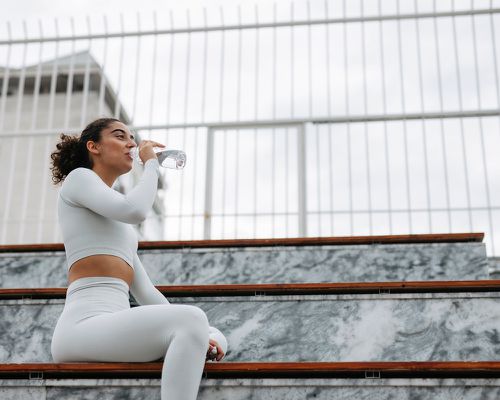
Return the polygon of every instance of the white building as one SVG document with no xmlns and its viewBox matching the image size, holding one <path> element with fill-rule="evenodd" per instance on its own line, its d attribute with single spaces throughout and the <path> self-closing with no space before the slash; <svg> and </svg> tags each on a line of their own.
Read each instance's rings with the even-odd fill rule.
<svg viewBox="0 0 500 400">
<path fill-rule="evenodd" d="M 88 52 L 85 51 L 21 69 L 0 69 L 0 110 L 5 117 L 0 122 L 0 244 L 62 242 L 57 219 L 57 194 L 60 186 L 52 184 L 50 166 L 50 156 L 61 133 L 78 134 L 88 122 L 100 117 L 116 116 L 127 125 L 132 121 L 121 105 L 100 67 Z M 162 213 L 162 184 L 160 179 L 158 195 L 151 216 L 139 228 L 139 239 L 160 238 L 163 230 L 162 219 L 153 217 Z M 136 165 L 132 171 L 118 179 L 113 187 L 123 193 L 133 185 L 140 173 L 140 167 Z"/>
</svg>

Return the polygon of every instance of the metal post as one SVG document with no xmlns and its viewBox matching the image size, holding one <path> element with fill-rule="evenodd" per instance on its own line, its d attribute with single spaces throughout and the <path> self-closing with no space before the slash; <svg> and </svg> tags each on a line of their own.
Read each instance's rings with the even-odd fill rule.
<svg viewBox="0 0 500 400">
<path fill-rule="evenodd" d="M 207 134 L 207 145 L 206 164 L 205 187 L 205 199 L 204 222 L 204 239 L 207 240 L 211 238 L 211 230 L 212 208 L 212 200 L 213 178 L 213 163 L 214 141 L 214 132 L 212 128 L 209 128 Z"/>
<path fill-rule="evenodd" d="M 305 129 L 305 125 L 300 125 L 298 128 L 298 141 L 297 145 L 298 153 L 298 198 L 298 207 L 299 237 L 307 237 L 307 214 L 306 192 L 307 188 L 306 183 L 306 175 L 307 171 L 306 164 L 306 150 Z"/>
</svg>

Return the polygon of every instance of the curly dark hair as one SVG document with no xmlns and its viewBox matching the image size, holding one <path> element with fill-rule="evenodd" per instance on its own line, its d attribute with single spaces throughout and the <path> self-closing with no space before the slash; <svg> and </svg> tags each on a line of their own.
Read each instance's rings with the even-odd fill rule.
<svg viewBox="0 0 500 400">
<path fill-rule="evenodd" d="M 100 118 L 89 123 L 79 136 L 74 136 L 63 134 L 60 135 L 60 141 L 56 146 L 57 150 L 50 154 L 51 160 L 52 182 L 56 185 L 62 182 L 71 171 L 79 167 L 92 169 L 92 161 L 85 144 L 89 141 L 100 142 L 102 130 L 106 128 L 113 122 L 122 122 L 114 118 Z"/>
</svg>

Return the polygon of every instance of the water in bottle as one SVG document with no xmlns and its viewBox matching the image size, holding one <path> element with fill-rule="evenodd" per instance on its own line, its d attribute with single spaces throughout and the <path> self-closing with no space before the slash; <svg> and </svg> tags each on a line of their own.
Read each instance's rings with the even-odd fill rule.
<svg viewBox="0 0 500 400">
<path fill-rule="evenodd" d="M 164 148 L 154 147 L 153 149 L 157 156 L 159 163 L 162 167 L 176 169 L 180 169 L 184 168 L 186 161 L 186 155 L 184 151 L 178 150 L 165 150 Z M 140 165 L 143 165 L 143 163 L 139 156 L 139 152 L 137 147 L 132 149 L 131 153 Z"/>
</svg>

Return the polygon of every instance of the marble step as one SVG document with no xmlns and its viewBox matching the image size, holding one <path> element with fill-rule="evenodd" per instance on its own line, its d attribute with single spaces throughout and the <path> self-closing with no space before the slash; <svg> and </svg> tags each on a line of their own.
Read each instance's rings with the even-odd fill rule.
<svg viewBox="0 0 500 400">
<path fill-rule="evenodd" d="M 188 297 L 168 298 L 174 304 L 190 304 L 198 306 L 206 312 L 211 325 L 220 329 L 227 337 L 229 345 L 226 361 L 291 361 L 484 361 L 497 359 L 500 352 L 500 292 L 473 292 L 467 293 L 422 293 L 331 295 L 311 295 Z M 51 362 L 50 343 L 53 330 L 64 305 L 64 299 L 0 300 L 0 329 L 1 335 L 0 362 Z"/>
<path fill-rule="evenodd" d="M 351 400 L 355 399 L 370 400 L 457 400 L 500 399 L 500 379 L 417 379 L 237 379 L 201 379 L 197 400 L 301 400 L 305 399 L 328 400 Z M 160 379 L 64 379 L 0 380 L 0 399 L 5 400 L 124 400 L 143 400 L 160 399 Z"/>
<path fill-rule="evenodd" d="M 422 400 L 499 398 L 500 390 L 500 366 L 499 362 L 475 363 L 363 363 L 324 363 L 313 365 L 306 363 L 287 364 L 281 363 L 206 363 L 197 399 L 210 400 L 235 399 L 286 399 L 297 400 L 306 398 L 327 399 L 412 399 L 418 398 Z M 161 363 L 119 364 L 16 364 L 0 365 L 0 395 L 3 400 L 60 399 L 99 399 L 103 400 L 150 399 L 160 397 Z"/>
<path fill-rule="evenodd" d="M 282 283 L 403 281 L 438 280 L 477 280 L 489 278 L 489 269 L 485 246 L 482 242 L 482 234 L 451 234 L 447 235 L 421 235 L 357 238 L 312 238 L 251 241 L 204 241 L 190 245 L 180 242 L 142 242 L 138 254 L 155 285 Z M 67 285 L 67 271 L 65 254 L 61 245 L 1 246 L 0 261 L 0 288 L 35 287 L 54 287 Z"/>
</svg>

